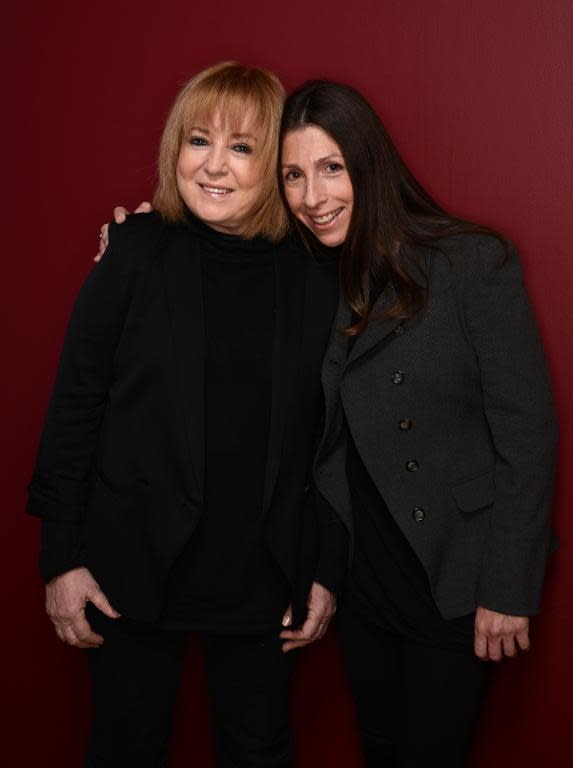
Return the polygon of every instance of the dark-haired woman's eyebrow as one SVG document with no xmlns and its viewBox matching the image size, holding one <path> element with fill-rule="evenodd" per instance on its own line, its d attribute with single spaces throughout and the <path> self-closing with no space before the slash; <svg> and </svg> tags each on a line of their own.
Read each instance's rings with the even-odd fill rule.
<svg viewBox="0 0 573 768">
<path fill-rule="evenodd" d="M 338 161 L 343 160 L 343 156 L 337 153 L 332 153 L 324 157 L 320 158 L 315 162 L 315 166 L 319 166 L 336 160 Z"/>
</svg>

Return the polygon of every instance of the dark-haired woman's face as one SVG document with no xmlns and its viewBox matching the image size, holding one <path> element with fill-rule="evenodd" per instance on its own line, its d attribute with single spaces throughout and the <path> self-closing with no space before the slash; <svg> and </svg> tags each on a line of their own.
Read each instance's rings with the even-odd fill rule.
<svg viewBox="0 0 573 768">
<path fill-rule="evenodd" d="M 343 156 L 336 142 L 322 129 L 312 124 L 287 133 L 283 141 L 281 171 L 286 200 L 294 216 L 313 232 L 316 237 L 326 246 L 339 245 L 345 240 L 350 222 L 353 204 L 353 189 Z"/>
</svg>

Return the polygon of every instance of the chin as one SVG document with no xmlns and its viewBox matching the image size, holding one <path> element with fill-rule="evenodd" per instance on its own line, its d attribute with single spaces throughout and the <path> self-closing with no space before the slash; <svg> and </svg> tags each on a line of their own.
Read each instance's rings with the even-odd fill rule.
<svg viewBox="0 0 573 768">
<path fill-rule="evenodd" d="M 321 243 L 325 246 L 330 247 L 334 247 L 342 245 L 346 237 L 346 232 L 342 233 L 315 233 L 314 234 Z"/>
</svg>

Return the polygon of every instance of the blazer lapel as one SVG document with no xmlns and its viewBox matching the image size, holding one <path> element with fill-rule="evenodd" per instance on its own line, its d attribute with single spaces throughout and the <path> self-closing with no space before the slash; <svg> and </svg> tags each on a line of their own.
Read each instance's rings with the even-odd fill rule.
<svg viewBox="0 0 573 768">
<path fill-rule="evenodd" d="M 323 380 L 330 378 L 329 371 L 338 370 L 341 374 L 345 367 L 368 351 L 380 341 L 391 333 L 400 334 L 403 320 L 399 318 L 375 319 L 395 298 L 395 290 L 389 285 L 375 303 L 371 311 L 369 323 L 366 328 L 356 341 L 349 355 L 348 352 L 349 338 L 341 333 L 341 329 L 349 327 L 352 321 L 352 311 L 341 293 L 332 333 L 323 367 Z"/>
<path fill-rule="evenodd" d="M 271 412 L 263 510 L 265 514 L 270 505 L 279 470 L 286 419 L 291 410 L 290 405 L 292 398 L 296 396 L 297 378 L 300 374 L 300 353 L 303 327 L 306 280 L 306 259 L 278 248 L 275 252 L 275 281 L 276 321 L 272 365 L 272 385 Z"/>
<path fill-rule="evenodd" d="M 352 311 L 340 291 L 338 305 L 326 354 L 323 367 L 323 372 L 331 367 L 343 368 L 347 361 L 349 338 L 341 333 L 341 330 L 349 326 L 352 319 Z"/>
<path fill-rule="evenodd" d="M 178 393 L 181 404 L 192 473 L 195 485 L 193 495 L 201 500 L 203 493 L 204 465 L 204 351 L 205 347 L 201 267 L 199 246 L 191 233 L 182 227 L 174 231 L 165 245 L 163 257 L 168 305 L 174 342 L 175 360 L 178 379 Z"/>
<path fill-rule="evenodd" d="M 403 319 L 395 318 L 375 319 L 396 299 L 396 294 L 393 286 L 389 283 L 375 303 L 371 311 L 368 324 L 366 328 L 357 339 L 347 360 L 347 365 L 352 363 L 371 349 L 383 339 L 393 332 L 396 335 L 402 333 L 402 327 Z"/>
</svg>

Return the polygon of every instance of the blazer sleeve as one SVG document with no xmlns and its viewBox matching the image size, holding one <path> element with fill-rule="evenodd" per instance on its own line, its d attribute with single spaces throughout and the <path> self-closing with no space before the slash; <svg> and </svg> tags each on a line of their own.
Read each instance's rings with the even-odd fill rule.
<svg viewBox="0 0 573 768">
<path fill-rule="evenodd" d="M 90 471 L 98 440 L 100 426 L 114 372 L 114 357 L 134 289 L 138 272 L 138 261 L 115 244 L 116 236 L 112 235 L 112 242 L 104 257 L 91 271 L 79 293 L 68 326 L 55 383 L 38 451 L 36 466 L 29 487 L 28 513 L 62 526 L 51 525 L 46 532 L 50 541 L 55 541 L 60 552 L 78 549 L 78 524 L 82 523 L 89 490 Z"/>
<path fill-rule="evenodd" d="M 63 521 L 43 519 L 41 526 L 41 544 L 39 562 L 40 574 L 45 583 L 66 572 L 86 565 L 82 526 L 82 522 Z"/>
<path fill-rule="evenodd" d="M 549 374 L 539 333 L 525 288 L 517 250 L 510 244 L 506 257 L 501 245 L 493 238 L 477 238 L 474 254 L 465 262 L 462 299 L 466 328 L 478 360 L 482 386 L 484 408 L 495 448 L 495 497 L 491 517 L 491 526 L 484 554 L 475 604 L 511 615 L 532 615 L 538 613 L 545 566 L 550 544 L 551 529 L 550 525 L 557 443 L 557 424 Z"/>
<path fill-rule="evenodd" d="M 313 496 L 313 504 L 319 529 L 319 555 L 313 579 L 333 593 L 339 593 L 342 589 L 349 565 L 349 535 L 345 525 L 335 511 L 318 490 L 311 475 L 310 483 Z M 316 455 L 325 424 L 325 408 L 322 402 L 320 414 L 313 436 L 313 457 Z"/>
</svg>

